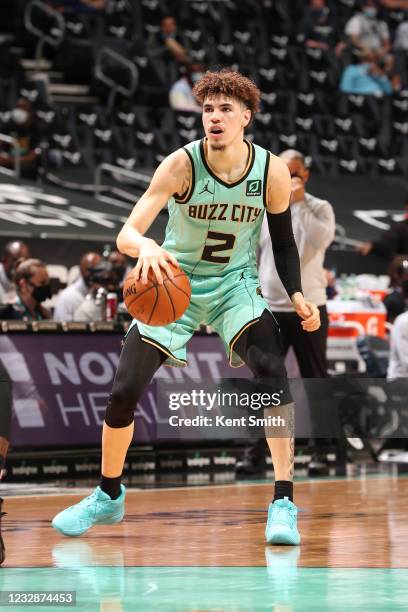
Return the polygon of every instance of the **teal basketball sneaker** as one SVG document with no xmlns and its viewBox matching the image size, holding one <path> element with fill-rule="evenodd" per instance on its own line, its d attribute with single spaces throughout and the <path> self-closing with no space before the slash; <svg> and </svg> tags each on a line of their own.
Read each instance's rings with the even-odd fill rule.
<svg viewBox="0 0 408 612">
<path fill-rule="evenodd" d="M 120 522 L 123 518 L 124 514 L 124 505 L 126 493 L 124 485 L 121 485 L 121 494 L 117 499 L 113 500 L 98 486 L 91 495 L 85 498 L 78 503 L 62 511 L 55 516 L 52 522 L 52 526 L 58 531 L 64 535 L 69 536 L 77 536 L 81 535 L 94 525 L 99 524 L 112 524 Z"/>
<path fill-rule="evenodd" d="M 279 499 L 269 505 L 268 514 L 268 518 L 265 533 L 266 540 L 268 544 L 300 545 L 300 535 L 297 528 L 297 508 L 295 504 L 290 501 L 288 497 L 284 497 L 283 499 Z"/>
</svg>

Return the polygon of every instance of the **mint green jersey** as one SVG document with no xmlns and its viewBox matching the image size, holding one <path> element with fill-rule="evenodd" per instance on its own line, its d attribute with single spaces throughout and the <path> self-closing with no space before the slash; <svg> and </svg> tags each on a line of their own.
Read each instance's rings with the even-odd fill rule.
<svg viewBox="0 0 408 612">
<path fill-rule="evenodd" d="M 231 184 L 225 182 L 213 173 L 206 160 L 204 140 L 191 142 L 184 148 L 190 159 L 192 167 L 192 177 L 190 186 L 186 194 L 172 196 L 168 203 L 169 219 L 162 247 L 174 255 L 185 272 L 208 276 L 220 276 L 236 270 L 250 270 L 256 277 L 256 252 L 263 216 L 266 206 L 267 180 L 270 155 L 268 151 L 245 140 L 248 147 L 248 162 L 243 176 L 237 181 Z"/>
</svg>

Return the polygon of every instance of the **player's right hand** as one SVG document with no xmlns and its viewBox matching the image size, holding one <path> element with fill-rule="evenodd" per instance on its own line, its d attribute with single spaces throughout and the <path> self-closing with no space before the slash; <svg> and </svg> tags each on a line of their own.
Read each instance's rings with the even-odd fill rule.
<svg viewBox="0 0 408 612">
<path fill-rule="evenodd" d="M 155 274 L 158 284 L 163 285 L 163 277 L 161 271 L 162 268 L 167 274 L 169 278 L 173 278 L 174 275 L 169 262 L 173 263 L 177 267 L 178 263 L 175 257 L 157 244 L 154 240 L 144 237 L 139 250 L 138 260 L 134 271 L 136 280 L 142 279 L 141 280 L 143 284 L 147 284 L 148 280 L 148 273 L 150 268 L 152 268 Z"/>
</svg>

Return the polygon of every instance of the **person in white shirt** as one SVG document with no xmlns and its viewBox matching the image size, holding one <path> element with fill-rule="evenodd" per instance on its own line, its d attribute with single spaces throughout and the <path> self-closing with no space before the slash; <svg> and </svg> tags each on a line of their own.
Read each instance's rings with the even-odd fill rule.
<svg viewBox="0 0 408 612">
<path fill-rule="evenodd" d="M 53 316 L 53 320 L 68 321 L 73 321 L 75 312 L 79 306 L 84 300 L 89 290 L 90 276 L 90 269 L 98 265 L 102 261 L 102 256 L 94 252 L 88 252 L 81 257 L 80 264 L 80 272 L 81 276 L 73 283 L 64 289 L 59 295 L 57 299 Z"/>
<path fill-rule="evenodd" d="M 387 379 L 391 381 L 400 378 L 408 378 L 408 310 L 395 319 L 390 338 L 390 355 L 387 375 Z"/>
<path fill-rule="evenodd" d="M 192 93 L 192 89 L 195 82 L 201 78 L 203 70 L 202 66 L 198 64 L 187 64 L 180 68 L 180 78 L 171 86 L 169 94 L 169 102 L 172 109 L 176 111 L 185 112 L 193 112 L 198 114 L 202 112 L 202 107 L 197 102 Z"/>
<path fill-rule="evenodd" d="M 361 11 L 352 17 L 346 24 L 345 29 L 345 33 L 349 38 L 352 45 L 358 53 L 370 58 L 371 61 L 375 61 L 382 60 L 388 73 L 393 67 L 394 59 L 390 53 L 391 49 L 390 32 L 386 22 L 378 19 L 378 0 L 362 0 L 361 7 Z"/>
<path fill-rule="evenodd" d="M 408 13 L 407 15 L 407 19 L 399 25 L 396 31 L 394 42 L 394 49 L 399 50 L 408 51 Z"/>
<path fill-rule="evenodd" d="M 323 266 L 326 250 L 334 239 L 335 229 L 335 217 L 333 209 L 329 202 L 318 198 L 306 192 L 305 188 L 311 172 L 306 168 L 304 157 L 300 152 L 293 150 L 286 150 L 279 156 L 287 163 L 292 179 L 292 193 L 290 206 L 293 230 L 300 257 L 302 285 L 305 298 L 312 301 L 320 308 L 321 326 L 319 330 L 306 336 L 291 315 L 290 302 L 277 274 L 272 250 L 267 241 L 267 227 L 262 225 L 258 254 L 258 269 L 262 292 L 279 323 L 283 337 L 285 353 L 291 345 L 296 355 L 301 375 L 306 378 L 327 377 L 326 349 L 328 325 L 328 318 L 326 306 L 326 299 L 327 276 Z"/>
<path fill-rule="evenodd" d="M 28 247 L 24 242 L 18 240 L 7 243 L 5 246 L 1 257 L 0 270 L 0 304 L 6 304 L 16 297 L 16 292 L 13 280 L 16 264 L 20 260 L 30 258 L 30 251 Z"/>
</svg>

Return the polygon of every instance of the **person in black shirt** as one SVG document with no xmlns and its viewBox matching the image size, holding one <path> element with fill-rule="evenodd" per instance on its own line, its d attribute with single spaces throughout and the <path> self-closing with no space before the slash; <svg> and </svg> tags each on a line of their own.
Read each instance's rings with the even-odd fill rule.
<svg viewBox="0 0 408 612">
<path fill-rule="evenodd" d="M 362 243 L 358 248 L 358 251 L 363 255 L 374 254 L 386 257 L 389 261 L 395 256 L 408 254 L 408 200 L 406 203 L 406 217 L 403 221 L 395 223 L 375 241 Z"/>
<path fill-rule="evenodd" d="M 327 4 L 326 0 L 310 0 L 310 5 L 306 10 L 303 25 L 303 32 L 305 39 L 305 45 L 311 48 L 316 48 L 328 51 L 333 50 L 337 42 L 335 17 Z"/>
<path fill-rule="evenodd" d="M 1 308 L 0 313 L 0 319 L 7 320 L 27 320 L 25 321 L 51 319 L 51 313 L 41 303 L 51 297 L 51 293 L 48 272 L 45 264 L 41 260 L 31 258 L 24 261 L 17 266 L 14 278 L 16 288 L 17 296 L 15 301 Z"/>
</svg>

